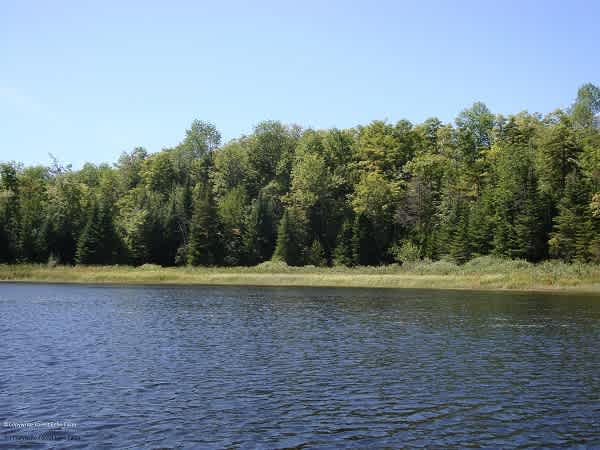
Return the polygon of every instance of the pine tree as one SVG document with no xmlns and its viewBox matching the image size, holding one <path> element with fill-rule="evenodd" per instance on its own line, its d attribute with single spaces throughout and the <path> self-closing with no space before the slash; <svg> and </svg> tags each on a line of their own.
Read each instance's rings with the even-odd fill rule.
<svg viewBox="0 0 600 450">
<path fill-rule="evenodd" d="M 334 264 L 347 266 L 349 267 L 354 265 L 352 233 L 352 223 L 346 220 L 343 223 L 337 238 L 337 245 L 334 251 Z"/>
<path fill-rule="evenodd" d="M 575 259 L 581 259 L 585 260 L 588 252 L 589 238 L 585 232 L 584 226 L 587 220 L 585 213 L 589 206 L 589 197 L 582 181 L 579 177 L 577 172 L 573 171 L 567 178 L 563 197 L 559 203 L 558 209 L 559 213 L 554 219 L 554 225 L 553 230 L 550 236 L 549 244 L 551 255 L 562 259 L 569 262 Z"/>
<path fill-rule="evenodd" d="M 593 241 L 596 236 L 595 235 L 594 225 L 591 219 L 587 219 L 582 221 L 575 234 L 575 260 L 582 262 L 587 262 L 593 259 L 593 254 L 594 246 Z"/>
<path fill-rule="evenodd" d="M 590 261 L 596 263 L 600 263 L 600 218 L 594 218 L 590 220 L 591 224 L 587 227 L 590 238 L 589 237 L 589 243 L 587 249 L 589 256 Z"/>
<path fill-rule="evenodd" d="M 124 260 L 124 247 L 115 227 L 112 208 L 104 203 L 101 207 L 100 211 L 101 215 L 100 219 L 101 241 L 101 264 L 115 264 Z"/>
<path fill-rule="evenodd" d="M 565 113 L 560 111 L 551 116 L 554 122 L 543 128 L 539 141 L 538 161 L 537 162 L 542 190 L 552 196 L 556 199 L 560 199 L 563 194 L 566 187 L 567 177 L 577 166 L 578 157 L 581 150 L 581 146 L 577 139 L 577 136 L 571 118 Z"/>
<path fill-rule="evenodd" d="M 536 261 L 542 258 L 545 251 L 545 246 L 543 232 L 543 224 L 542 213 L 537 188 L 537 181 L 534 176 L 531 170 L 523 188 L 520 193 L 517 205 L 517 210 L 514 219 L 513 234 L 514 232 L 513 247 L 510 253 L 510 257 L 526 259 L 530 261 Z"/>
<path fill-rule="evenodd" d="M 164 266 L 169 266 L 174 265 L 178 249 L 183 243 L 183 237 L 179 228 L 181 223 L 175 197 L 175 193 L 172 193 L 165 208 L 162 209 L 162 213 L 160 218 L 162 233 L 162 249 L 159 254 L 158 263 Z"/>
<path fill-rule="evenodd" d="M 325 266 L 327 263 L 324 250 L 319 240 L 314 240 L 311 245 L 307 258 L 307 264 L 313 265 L 318 267 Z"/>
<path fill-rule="evenodd" d="M 77 264 L 99 264 L 99 258 L 97 257 L 98 249 L 101 244 L 101 239 L 99 227 L 100 221 L 100 217 L 99 206 L 95 203 L 94 203 L 85 226 L 78 240 L 77 246 L 76 259 Z"/>
<path fill-rule="evenodd" d="M 108 207 L 95 201 L 92 206 L 86 223 L 77 244 L 76 261 L 77 264 L 93 264 L 97 265 L 106 264 L 114 264 L 119 261 L 122 254 L 122 246 L 114 226 L 112 215 Z"/>
<path fill-rule="evenodd" d="M 471 254 L 469 232 L 469 219 L 467 211 L 461 211 L 462 215 L 459 211 L 459 219 L 454 231 L 450 245 L 450 255 L 457 263 L 461 264 L 469 260 Z"/>
<path fill-rule="evenodd" d="M 506 208 L 498 208 L 494 218 L 494 223 L 493 248 L 492 252 L 495 256 L 506 257 L 510 255 L 511 244 L 512 228 L 508 220 L 508 213 Z"/>
<path fill-rule="evenodd" d="M 273 254 L 274 250 L 277 233 L 274 224 L 274 216 L 273 205 L 261 192 L 253 203 L 246 225 L 243 236 L 247 264 L 256 264 L 270 259 Z"/>
<path fill-rule="evenodd" d="M 295 208 L 291 207 L 285 210 L 278 227 L 277 242 L 273 258 L 287 263 L 288 265 L 297 266 L 303 265 L 306 261 L 306 256 L 307 252 L 306 245 L 306 226 L 305 219 L 300 211 Z"/>
<path fill-rule="evenodd" d="M 198 186 L 191 220 L 189 240 L 187 250 L 187 261 L 189 265 L 211 265 L 220 264 L 222 257 L 221 244 L 221 234 L 219 228 L 217 213 L 211 189 L 206 186 Z"/>
<path fill-rule="evenodd" d="M 489 254 L 492 248 L 494 234 L 492 218 L 492 209 L 487 198 L 484 194 L 481 198 L 472 205 L 469 214 L 468 233 L 471 247 L 473 251 L 473 256 L 479 256 Z"/>
<path fill-rule="evenodd" d="M 366 266 L 377 265 L 379 262 L 379 252 L 378 245 L 373 224 L 365 214 L 358 214 L 355 219 L 352 232 L 352 242 L 353 262 L 355 265 Z"/>
<path fill-rule="evenodd" d="M 19 255 L 18 237 L 19 231 L 19 209 L 18 205 L 19 183 L 16 170 L 13 164 L 0 164 L 0 262 L 13 263 L 16 261 Z"/>
<path fill-rule="evenodd" d="M 132 214 L 127 223 L 128 229 L 127 228 L 126 240 L 130 261 L 134 265 L 141 265 L 149 260 L 149 251 L 147 242 L 149 230 L 148 215 L 148 211 L 142 210 Z"/>
<path fill-rule="evenodd" d="M 243 238 L 243 229 L 231 229 L 227 235 L 227 241 L 225 245 L 225 251 L 224 264 L 228 266 L 238 266 L 242 264 L 245 259 L 245 248 Z"/>
</svg>

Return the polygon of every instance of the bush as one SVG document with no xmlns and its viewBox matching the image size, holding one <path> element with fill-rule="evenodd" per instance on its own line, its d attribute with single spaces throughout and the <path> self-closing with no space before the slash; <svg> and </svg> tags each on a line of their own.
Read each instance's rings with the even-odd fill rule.
<svg viewBox="0 0 600 450">
<path fill-rule="evenodd" d="M 391 250 L 391 252 L 396 262 L 400 264 L 408 263 L 418 261 L 420 258 L 420 251 L 419 247 L 412 242 L 407 240 L 400 243 L 400 245 L 394 245 Z"/>
<path fill-rule="evenodd" d="M 421 266 L 420 271 L 421 273 L 430 274 L 446 275 L 457 272 L 459 270 L 459 266 L 452 262 L 442 260 L 436 261 L 430 264 Z"/>
<path fill-rule="evenodd" d="M 307 259 L 307 265 L 310 265 L 318 267 L 326 266 L 327 262 L 322 245 L 318 240 L 314 240 L 309 251 Z"/>
<path fill-rule="evenodd" d="M 162 269 L 162 266 L 154 264 L 147 263 L 140 266 L 139 265 L 138 269 L 143 270 L 158 270 Z"/>
<path fill-rule="evenodd" d="M 59 260 L 52 254 L 50 254 L 50 255 L 47 262 L 47 266 L 51 268 L 52 268 L 56 267 L 59 263 Z"/>
<path fill-rule="evenodd" d="M 255 266 L 255 268 L 261 271 L 269 272 L 284 271 L 289 271 L 290 267 L 286 262 L 279 260 L 272 260 L 270 261 L 266 261 Z"/>
<path fill-rule="evenodd" d="M 488 256 L 480 256 L 469 261 L 464 264 L 463 269 L 467 272 L 489 273 L 504 272 L 531 268 L 532 264 L 524 260 L 518 259 L 513 259 L 497 257 L 486 255 Z"/>
</svg>

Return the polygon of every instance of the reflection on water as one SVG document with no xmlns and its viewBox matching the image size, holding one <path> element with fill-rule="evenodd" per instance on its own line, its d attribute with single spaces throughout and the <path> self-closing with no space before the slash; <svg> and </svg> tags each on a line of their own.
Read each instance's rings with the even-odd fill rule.
<svg viewBox="0 0 600 450">
<path fill-rule="evenodd" d="M 203 287 L 114 287 L 4 284 L 0 286 L 0 426 L 0 448 L 83 448 L 87 447 L 130 448 L 275 448 L 314 447 L 377 448 L 419 445 L 509 447 L 521 445 L 599 446 L 600 436 L 600 297 L 546 294 L 381 290 L 230 288 Z M 71 421 L 76 428 L 29 429 L 6 426 L 9 423 Z"/>
</svg>

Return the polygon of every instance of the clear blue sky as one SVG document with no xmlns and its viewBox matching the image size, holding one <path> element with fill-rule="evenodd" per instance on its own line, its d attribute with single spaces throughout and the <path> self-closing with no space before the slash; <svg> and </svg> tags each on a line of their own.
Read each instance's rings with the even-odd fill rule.
<svg viewBox="0 0 600 450">
<path fill-rule="evenodd" d="M 28 164 L 49 163 L 48 152 L 77 168 L 84 162 L 115 162 L 121 152 L 140 145 L 152 151 L 179 143 L 193 118 L 211 121 L 219 128 L 226 140 L 248 132 L 260 121 L 270 118 L 312 127 L 347 127 L 377 119 L 421 121 L 433 115 L 447 122 L 475 100 L 485 101 L 493 112 L 506 114 L 524 110 L 544 112 L 569 105 L 581 83 L 600 83 L 600 2 L 594 1 L 372 1 L 229 2 L 225 1 L 26 1 L 3 1 L 0 14 L 0 160 L 18 160 Z"/>
</svg>

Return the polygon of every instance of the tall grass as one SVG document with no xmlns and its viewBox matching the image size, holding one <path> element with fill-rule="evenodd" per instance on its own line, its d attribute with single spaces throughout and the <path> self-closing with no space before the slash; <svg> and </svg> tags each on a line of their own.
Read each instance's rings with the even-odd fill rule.
<svg viewBox="0 0 600 450">
<path fill-rule="evenodd" d="M 538 264 L 533 264 L 526 261 L 505 259 L 486 256 L 474 259 L 461 266 L 447 261 L 417 261 L 401 265 L 350 268 L 341 266 L 326 268 L 310 266 L 292 267 L 280 262 L 268 262 L 252 267 L 189 267 L 167 268 L 149 264 L 138 267 L 124 266 L 56 266 L 27 264 L 17 265 L 0 265 L 0 281 L 22 281 L 45 282 L 134 284 L 202 284 L 235 285 L 307 286 L 423 288 L 508 289 L 537 290 L 573 290 L 600 293 L 600 265 L 576 263 L 568 264 L 557 261 L 548 261 Z"/>
</svg>

